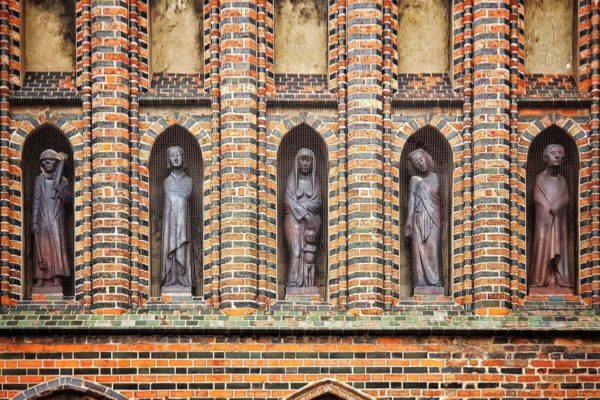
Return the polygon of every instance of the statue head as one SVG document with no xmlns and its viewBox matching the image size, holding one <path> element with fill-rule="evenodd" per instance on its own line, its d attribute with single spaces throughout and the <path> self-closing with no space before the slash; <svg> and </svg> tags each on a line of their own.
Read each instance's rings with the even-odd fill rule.
<svg viewBox="0 0 600 400">
<path fill-rule="evenodd" d="M 167 167 L 170 169 L 179 169 L 183 168 L 183 153 L 184 155 L 183 149 L 179 146 L 172 146 L 167 149 Z"/>
<path fill-rule="evenodd" d="M 314 167 L 314 158 L 315 158 L 314 154 L 311 150 L 306 148 L 301 148 L 298 152 L 296 156 L 296 162 L 297 172 L 301 173 L 306 175 L 311 173 Z"/>
<path fill-rule="evenodd" d="M 550 144 L 545 147 L 543 153 L 543 159 L 547 166 L 556 167 L 562 165 L 566 156 L 565 151 L 563 146 L 559 144 Z"/>
<path fill-rule="evenodd" d="M 436 167 L 435 163 L 431 155 L 421 148 L 409 152 L 408 159 L 409 160 L 408 167 L 409 171 L 411 175 L 424 174 L 435 171 Z"/>
<path fill-rule="evenodd" d="M 46 149 L 41 153 L 40 158 L 41 165 L 43 172 L 49 174 L 53 173 L 56 169 L 59 162 L 64 159 L 61 158 L 61 154 L 52 149 Z"/>
</svg>

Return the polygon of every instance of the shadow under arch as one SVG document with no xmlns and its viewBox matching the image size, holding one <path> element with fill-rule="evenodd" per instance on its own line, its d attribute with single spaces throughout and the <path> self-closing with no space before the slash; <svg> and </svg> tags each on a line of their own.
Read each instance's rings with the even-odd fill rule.
<svg viewBox="0 0 600 400">
<path fill-rule="evenodd" d="M 529 275 L 532 271 L 534 255 L 535 226 L 536 212 L 533 196 L 536 178 L 546 167 L 543 158 L 543 152 L 545 147 L 551 144 L 559 144 L 563 146 L 566 157 L 558 172 L 565 178 L 569 192 L 570 201 L 567 220 L 568 248 L 568 262 L 572 278 L 574 294 L 578 292 L 578 262 L 579 240 L 578 236 L 579 218 L 578 214 L 579 198 L 579 165 L 580 159 L 577 145 L 573 137 L 560 127 L 554 124 L 542 131 L 534 138 L 528 150 L 525 168 L 526 172 L 526 229 L 527 289 L 529 293 Z"/>
<path fill-rule="evenodd" d="M 408 155 L 413 151 L 422 147 L 435 161 L 439 182 L 441 229 L 440 235 L 442 280 L 444 287 L 444 294 L 449 295 L 452 283 L 451 271 L 452 261 L 451 241 L 452 229 L 452 215 L 453 157 L 452 148 L 444 135 L 432 126 L 428 125 L 421 128 L 409 137 L 402 149 L 399 165 L 399 195 L 400 203 L 399 207 L 400 219 L 400 278 L 399 282 L 400 290 L 400 298 L 405 298 L 413 295 L 411 267 L 412 258 L 410 240 L 404 237 L 404 227 L 406 223 L 408 211 L 409 185 L 411 177 L 408 167 Z"/>
<path fill-rule="evenodd" d="M 65 376 L 46 382 L 41 383 L 22 392 L 13 398 L 13 400 L 35 400 L 40 399 L 53 400 L 127 400 L 127 398 L 119 393 L 107 387 L 97 383 L 74 377 Z"/>
<path fill-rule="evenodd" d="M 293 169 L 296 153 L 303 148 L 307 148 L 313 151 L 316 163 L 313 167 L 320 182 L 322 203 L 321 210 L 321 228 L 317 245 L 315 269 L 315 285 L 319 288 L 319 293 L 323 299 L 327 299 L 328 247 L 328 187 L 329 165 L 327 146 L 324 140 L 317 131 L 305 123 L 301 123 L 287 132 L 281 141 L 277 155 L 277 264 L 278 298 L 281 300 L 285 298 L 285 291 L 288 269 L 290 262 L 289 251 L 285 236 L 284 224 L 285 216 L 285 196 L 288 178 Z"/>
<path fill-rule="evenodd" d="M 151 296 L 161 296 L 161 267 L 162 219 L 164 195 L 163 182 L 169 175 L 167 149 L 172 146 L 179 146 L 184 150 L 183 163 L 186 173 L 193 180 L 192 198 L 190 202 L 191 230 L 193 249 L 193 266 L 195 270 L 195 282 L 192 294 L 196 296 L 202 295 L 202 252 L 203 168 L 203 162 L 201 148 L 196 138 L 186 129 L 179 125 L 172 125 L 164 130 L 157 138 L 152 147 L 149 159 L 149 198 L 150 236 L 149 240 L 150 246 L 150 269 L 151 273 L 150 292 Z"/>
<path fill-rule="evenodd" d="M 68 156 L 64 164 L 63 175 L 68 180 L 71 197 L 71 202 L 65 209 L 65 220 L 66 244 L 71 275 L 63 280 L 63 295 L 68 296 L 74 295 L 74 171 L 73 149 L 69 140 L 59 128 L 49 123 L 45 123 L 37 128 L 26 137 L 22 148 L 20 165 L 22 173 L 22 191 L 23 231 L 24 289 L 24 298 L 31 298 L 35 263 L 33 240 L 31 229 L 34 188 L 36 177 L 41 173 L 40 156 L 44 150 L 49 149 L 64 153 Z"/>
</svg>

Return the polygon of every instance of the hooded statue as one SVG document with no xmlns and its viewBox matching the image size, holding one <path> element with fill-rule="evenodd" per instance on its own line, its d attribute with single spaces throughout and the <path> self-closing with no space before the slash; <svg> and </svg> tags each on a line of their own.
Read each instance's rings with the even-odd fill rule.
<svg viewBox="0 0 600 400">
<path fill-rule="evenodd" d="M 322 203 L 320 182 L 316 174 L 315 155 L 310 149 L 302 148 L 296 155 L 294 162 L 294 167 L 288 178 L 285 199 L 285 219 L 284 224 L 286 240 L 290 255 L 290 262 L 286 286 L 291 287 L 315 287 L 315 274 L 314 257 L 316 238 L 321 230 L 321 207 Z M 305 257 L 306 252 L 312 253 Z"/>
</svg>

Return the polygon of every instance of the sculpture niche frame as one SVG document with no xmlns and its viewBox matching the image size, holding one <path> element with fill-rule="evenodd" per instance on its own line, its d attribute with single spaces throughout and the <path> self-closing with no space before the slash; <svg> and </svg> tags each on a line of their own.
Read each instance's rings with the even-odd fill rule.
<svg viewBox="0 0 600 400">
<path fill-rule="evenodd" d="M 44 124 L 36 129 L 27 136 L 23 145 L 21 164 L 22 178 L 22 208 L 24 215 L 22 229 L 23 252 L 22 256 L 24 269 L 23 282 L 23 299 L 31 299 L 32 291 L 36 255 L 33 240 L 32 226 L 34 187 L 37 176 L 40 175 L 40 156 L 44 150 L 50 149 L 67 154 L 62 175 L 68 181 L 68 190 L 71 196 L 69 203 L 65 205 L 64 225 L 64 231 L 67 236 L 65 242 L 70 276 L 62 278 L 63 297 L 73 297 L 75 293 L 75 220 L 75 197 L 74 152 L 70 141 L 60 129 L 50 124 Z"/>
<path fill-rule="evenodd" d="M 574 139 L 561 128 L 555 125 L 551 125 L 534 138 L 527 153 L 526 174 L 526 269 L 527 294 L 531 288 L 530 283 L 534 259 L 535 225 L 537 212 L 534 197 L 534 191 L 537 176 L 545 170 L 546 166 L 543 160 L 543 151 L 549 144 L 557 144 L 563 146 L 565 153 L 565 159 L 557 172 L 565 178 L 569 194 L 569 203 L 567 213 L 568 266 L 571 276 L 572 290 L 565 290 L 561 293 L 548 293 L 548 294 L 579 294 L 579 269 L 577 268 L 579 260 L 579 216 L 578 212 L 579 204 L 579 183 L 580 161 L 579 153 Z"/>
<path fill-rule="evenodd" d="M 304 148 L 311 150 L 315 157 L 313 166 L 320 184 L 321 197 L 322 201 L 320 214 L 321 218 L 321 225 L 316 248 L 315 269 L 315 285 L 318 289 L 318 294 L 323 299 L 327 299 L 328 265 L 328 189 L 329 163 L 327 146 L 321 135 L 311 127 L 305 124 L 300 124 L 289 131 L 282 139 L 277 154 L 277 263 L 278 299 L 283 300 L 287 298 L 286 290 L 290 260 L 289 249 L 286 241 L 285 224 L 285 201 L 288 179 L 293 170 L 297 153 Z"/>
<path fill-rule="evenodd" d="M 415 290 L 412 273 L 412 241 L 414 237 L 409 238 L 405 237 L 405 227 L 407 222 L 410 191 L 410 183 L 412 175 L 409 169 L 409 154 L 420 148 L 430 155 L 434 162 L 436 167 L 434 172 L 438 174 L 441 225 L 439 237 L 441 250 L 441 281 L 443 288 L 442 292 L 446 297 L 450 295 L 452 288 L 452 199 L 454 163 L 452 149 L 447 139 L 436 129 L 430 126 L 426 126 L 413 133 L 402 148 L 399 165 L 399 171 L 400 251 L 400 277 L 399 281 L 400 291 L 400 299 L 414 296 Z"/>
<path fill-rule="evenodd" d="M 164 130 L 157 138 L 152 147 L 148 163 L 149 171 L 149 204 L 150 234 L 149 238 L 150 252 L 150 296 L 157 297 L 162 295 L 161 278 L 162 246 L 162 226 L 164 198 L 164 181 L 170 174 L 168 163 L 167 149 L 176 146 L 183 148 L 183 167 L 186 173 L 192 180 L 192 191 L 189 206 L 189 214 L 191 219 L 192 253 L 192 267 L 194 271 L 194 279 L 191 296 L 201 296 L 203 288 L 203 181 L 203 159 L 200 145 L 195 137 L 186 129 L 178 125 L 173 125 Z"/>
</svg>

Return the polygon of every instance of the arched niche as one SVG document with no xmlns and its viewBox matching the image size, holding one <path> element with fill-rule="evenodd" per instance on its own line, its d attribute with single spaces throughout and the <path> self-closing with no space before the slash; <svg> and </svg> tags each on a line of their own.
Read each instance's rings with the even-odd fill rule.
<svg viewBox="0 0 600 400">
<path fill-rule="evenodd" d="M 527 194 L 526 205 L 526 218 L 527 268 L 528 290 L 529 291 L 530 274 L 533 268 L 535 232 L 536 210 L 534 199 L 534 191 L 537 176 L 547 168 L 543 158 L 543 151 L 549 144 L 559 144 L 563 146 L 566 157 L 558 172 L 565 178 L 569 192 L 570 201 L 567 219 L 568 251 L 568 263 L 574 286 L 572 291 L 568 293 L 577 293 L 578 271 L 576 267 L 578 262 L 578 233 L 579 219 L 578 214 L 579 184 L 579 156 L 576 143 L 571 136 L 558 126 L 552 125 L 537 135 L 531 144 L 527 155 L 526 172 L 526 188 Z"/>
<path fill-rule="evenodd" d="M 167 149 L 172 146 L 180 146 L 184 152 L 183 162 L 186 173 L 193 181 L 192 198 L 190 204 L 191 230 L 193 245 L 193 256 L 195 281 L 193 295 L 201 295 L 202 287 L 202 206 L 203 200 L 202 191 L 203 163 L 201 151 L 198 141 L 189 131 L 177 124 L 166 129 L 156 140 L 151 150 L 149 163 L 150 209 L 150 246 L 151 296 L 161 296 L 161 264 L 162 220 L 164 197 L 164 181 L 169 175 Z"/>
<path fill-rule="evenodd" d="M 413 296 L 413 282 L 411 270 L 412 256 L 411 239 L 404 237 L 404 229 L 408 214 L 408 205 L 410 192 L 409 187 L 411 176 L 409 169 L 409 161 L 408 156 L 412 151 L 421 148 L 430 154 L 436 166 L 436 171 L 439 181 L 440 208 L 441 224 L 440 240 L 441 250 L 441 266 L 442 280 L 444 287 L 444 294 L 449 295 L 451 283 L 451 255 L 452 213 L 452 189 L 453 157 L 450 145 L 444 136 L 432 126 L 426 126 L 413 134 L 406 142 L 402 150 L 399 166 L 400 234 L 400 277 L 399 281 L 400 298 Z"/>
<path fill-rule="evenodd" d="M 40 398 L 46 400 L 103 400 L 106 398 L 99 396 L 85 393 L 81 393 L 74 390 L 67 390 L 54 393 L 50 394 Z"/>
<path fill-rule="evenodd" d="M 321 210 L 321 228 L 317 245 L 315 269 L 315 284 L 318 288 L 321 297 L 326 299 L 327 287 L 328 215 L 328 198 L 327 194 L 328 180 L 328 156 L 326 144 L 320 135 L 312 128 L 305 124 L 301 124 L 289 131 L 282 140 L 277 154 L 277 237 L 277 261 L 278 297 L 283 300 L 286 295 L 285 291 L 286 287 L 288 270 L 290 263 L 289 249 L 286 241 L 284 225 L 285 219 L 285 196 L 289 174 L 293 171 L 295 156 L 301 148 L 308 148 L 314 153 L 316 161 L 315 170 L 320 183 L 322 203 Z"/>
<path fill-rule="evenodd" d="M 31 230 L 34 189 L 36 177 L 41 173 L 40 164 L 40 154 L 48 148 L 68 155 L 64 165 L 63 176 L 68 180 L 70 192 L 72 196 L 70 205 L 65 207 L 65 220 L 66 244 L 71 275 L 63 279 L 63 295 L 68 296 L 74 295 L 74 197 L 74 164 L 72 148 L 69 141 L 61 131 L 53 125 L 44 124 L 28 135 L 23 146 L 21 163 L 23 192 L 22 196 L 24 216 L 23 239 L 24 280 L 25 284 L 23 292 L 25 298 L 31 298 L 34 270 L 36 263 L 33 235 Z"/>
<path fill-rule="evenodd" d="M 304 1 L 290 0 L 274 0 L 275 12 L 275 44 L 275 73 L 280 74 L 290 73 L 295 74 L 327 74 L 328 33 L 327 28 L 327 2 L 323 0 L 308 0 Z"/>
<path fill-rule="evenodd" d="M 64 72 L 71 72 L 75 70 L 76 37 L 76 14 L 75 0 L 26 0 L 22 2 L 24 9 L 24 40 L 23 47 L 25 71 Z"/>
</svg>

